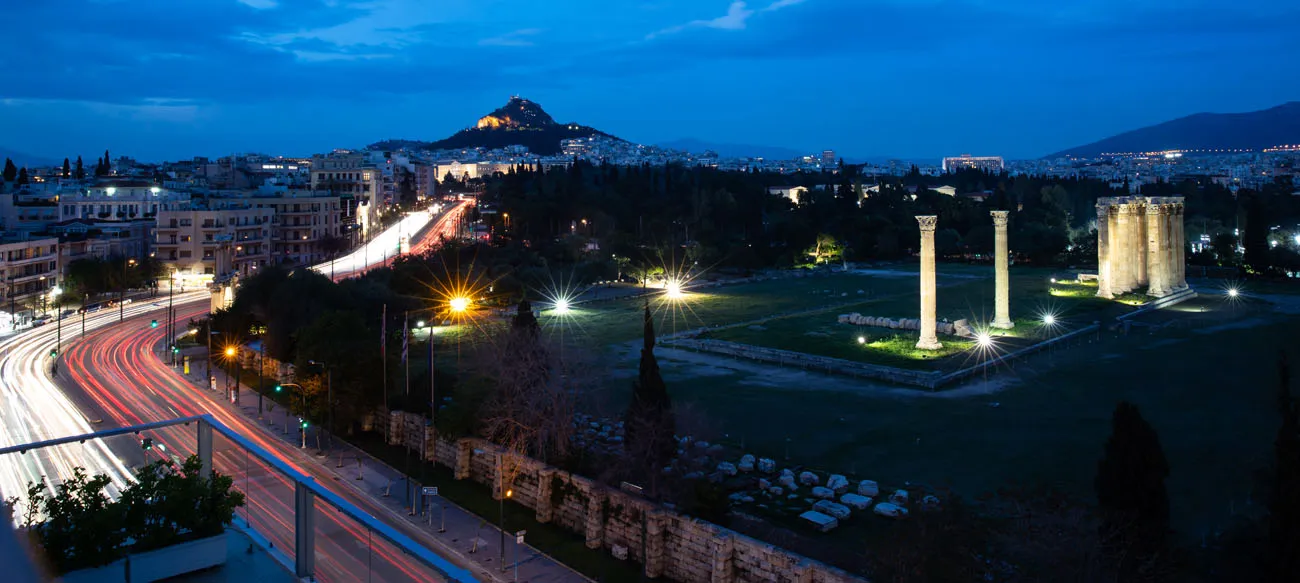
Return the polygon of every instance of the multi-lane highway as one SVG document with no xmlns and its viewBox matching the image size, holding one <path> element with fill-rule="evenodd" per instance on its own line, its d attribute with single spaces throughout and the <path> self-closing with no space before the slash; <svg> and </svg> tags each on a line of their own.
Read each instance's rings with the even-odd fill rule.
<svg viewBox="0 0 1300 583">
<path fill-rule="evenodd" d="M 307 462 L 309 455 L 268 433 L 268 429 L 222 405 L 217 396 L 193 386 L 161 359 L 166 326 L 150 327 L 150 321 L 164 315 L 168 296 L 135 302 L 122 311 L 106 310 L 84 316 L 77 315 L 27 332 L 0 342 L 0 387 L 5 401 L 0 409 L 0 447 L 95 431 L 102 427 L 130 425 L 206 412 L 382 521 L 391 511 L 350 487 L 340 487 L 320 464 Z M 179 427 L 156 432 L 157 448 L 145 453 L 136 440 L 101 440 L 0 457 L 0 495 L 21 496 L 29 482 L 55 483 L 54 477 L 68 477 L 75 466 L 112 477 L 114 491 L 130 481 L 132 469 L 153 456 L 183 457 L 195 448 L 193 432 Z M 434 581 L 430 572 L 389 545 L 381 544 L 352 522 L 326 510 L 317 518 L 317 579 L 324 581 Z M 218 447 L 213 456 L 217 469 L 235 477 L 249 500 L 243 516 L 278 548 L 289 554 L 293 548 L 293 491 L 291 482 L 234 447 Z M 435 237 L 451 231 L 466 205 L 456 204 L 435 215 L 424 213 L 409 217 L 372 239 L 365 248 L 335 261 L 336 275 L 355 273 L 393 259 L 400 238 L 418 234 L 409 247 L 412 252 L 424 249 Z M 205 315 L 210 300 L 207 290 L 175 294 L 176 329 L 184 330 L 188 320 Z M 386 521 L 418 541 L 436 548 L 428 534 L 394 518 Z M 57 374 L 52 374 L 56 343 L 60 349 Z M 313 268 L 328 273 L 328 263 Z"/>
</svg>

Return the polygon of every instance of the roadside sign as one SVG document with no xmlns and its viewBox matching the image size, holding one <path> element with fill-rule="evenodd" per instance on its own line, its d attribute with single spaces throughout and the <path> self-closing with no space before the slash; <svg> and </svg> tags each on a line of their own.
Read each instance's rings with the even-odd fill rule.
<svg viewBox="0 0 1300 583">
<path fill-rule="evenodd" d="M 516 540 L 517 544 L 523 544 L 525 539 L 526 530 L 521 530 L 516 533 Z"/>
<path fill-rule="evenodd" d="M 438 487 L 434 486 L 426 486 L 421 489 L 424 496 L 439 496 L 439 491 Z"/>
</svg>

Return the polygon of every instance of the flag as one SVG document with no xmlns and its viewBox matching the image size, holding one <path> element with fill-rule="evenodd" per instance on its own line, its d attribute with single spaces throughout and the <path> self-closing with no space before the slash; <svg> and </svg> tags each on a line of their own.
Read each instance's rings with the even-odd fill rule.
<svg viewBox="0 0 1300 583">
<path fill-rule="evenodd" d="M 406 363 L 408 359 L 409 337 L 409 312 L 406 312 L 404 318 L 402 353 L 401 359 L 403 363 Z"/>
</svg>

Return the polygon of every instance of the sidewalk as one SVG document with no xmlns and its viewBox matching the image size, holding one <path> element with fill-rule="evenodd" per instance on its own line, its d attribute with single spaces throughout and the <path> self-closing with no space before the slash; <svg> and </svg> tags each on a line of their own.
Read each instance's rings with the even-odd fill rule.
<svg viewBox="0 0 1300 583">
<path fill-rule="evenodd" d="M 481 518 L 441 497 L 431 499 L 432 515 L 412 516 L 409 512 L 406 477 L 400 472 L 357 448 L 336 438 L 329 447 L 327 438 L 321 437 L 321 445 L 326 446 L 325 455 L 317 454 L 317 427 L 308 433 L 307 446 L 297 460 L 313 464 L 305 470 L 318 469 L 329 478 L 320 480 L 322 484 L 344 485 L 362 494 L 389 515 L 377 517 L 386 522 L 404 521 L 427 536 L 419 542 L 433 542 L 438 547 L 433 550 L 453 557 L 464 566 L 471 566 L 475 575 L 486 580 L 506 582 L 519 580 L 538 583 L 591 581 L 587 577 L 554 560 L 527 544 L 516 544 L 513 532 L 506 532 L 505 561 L 507 571 L 500 570 L 500 530 L 494 526 L 495 519 Z M 258 395 L 250 387 L 241 384 L 238 411 L 253 424 L 260 426 L 267 434 L 294 448 L 301 446 L 298 418 L 281 405 L 272 412 L 266 410 L 273 400 L 264 398 L 262 420 L 258 421 Z M 217 390 L 214 394 L 205 381 L 204 361 L 192 362 L 190 375 L 182 375 L 209 398 L 233 408 L 235 404 L 222 397 L 228 380 L 223 370 L 213 367 Z M 446 532 L 438 532 L 444 520 Z M 175 370 L 179 375 L 182 370 L 179 365 Z M 440 512 L 445 502 L 445 516 Z"/>
</svg>

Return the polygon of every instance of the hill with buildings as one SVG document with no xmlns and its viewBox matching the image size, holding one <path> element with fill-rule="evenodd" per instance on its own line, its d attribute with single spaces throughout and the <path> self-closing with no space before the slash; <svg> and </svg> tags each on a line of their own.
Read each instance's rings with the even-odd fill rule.
<svg viewBox="0 0 1300 583">
<path fill-rule="evenodd" d="M 1257 150 L 1283 145 L 1300 143 L 1300 102 L 1290 102 L 1269 109 L 1242 113 L 1200 113 L 1119 134 L 1096 142 L 1055 153 L 1046 158 L 1073 157 L 1091 158 L 1108 153 L 1130 153 L 1175 150 L 1192 151 L 1244 149 Z"/>
<path fill-rule="evenodd" d="M 447 138 L 431 142 L 404 140 L 387 140 L 370 145 L 370 149 L 389 150 L 405 147 L 410 148 L 434 150 L 476 148 L 496 149 L 511 146 L 525 146 L 532 153 L 545 156 L 560 154 L 562 140 L 597 136 L 618 139 L 597 129 L 575 123 L 558 123 L 537 103 L 514 95 L 505 105 L 478 119 L 474 127 L 466 128 Z"/>
</svg>

